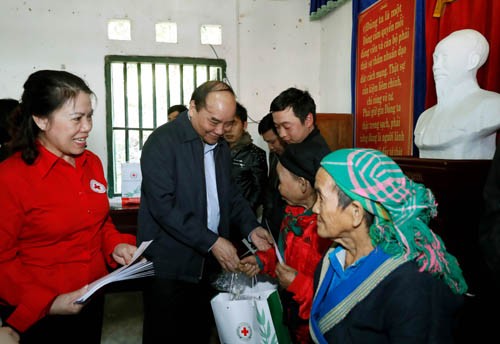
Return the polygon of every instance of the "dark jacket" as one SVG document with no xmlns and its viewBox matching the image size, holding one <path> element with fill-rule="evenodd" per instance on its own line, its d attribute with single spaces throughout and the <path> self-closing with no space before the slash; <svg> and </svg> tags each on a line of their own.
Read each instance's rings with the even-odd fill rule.
<svg viewBox="0 0 500 344">
<path fill-rule="evenodd" d="M 159 127 L 151 134 L 143 147 L 141 161 L 142 181 L 137 240 L 138 244 L 148 240 L 154 240 L 144 255 L 154 263 L 156 277 L 196 282 L 201 279 L 205 260 L 218 236 L 207 228 L 207 202 L 204 169 L 204 153 L 203 142 L 192 126 L 186 112 L 181 113 L 178 118 Z M 231 161 L 229 147 L 225 141 L 221 140 L 215 149 L 214 154 L 220 213 L 219 235 L 229 239 L 231 224 L 239 228 L 242 235 L 246 238 L 251 231 L 259 225 L 253 212 L 230 177 Z"/>
<path fill-rule="evenodd" d="M 415 262 L 411 261 L 403 264 L 391 273 L 349 312 L 345 318 L 328 332 L 325 337 L 328 343 L 356 344 L 361 343 L 379 344 L 386 343 L 427 343 L 440 344 L 453 343 L 453 332 L 457 319 L 457 313 L 463 305 L 465 296 L 454 294 L 444 282 L 426 272 L 419 272 Z M 321 264 L 319 264 L 316 273 L 314 290 L 317 290 L 317 286 Z"/>
<path fill-rule="evenodd" d="M 282 219 L 283 219 L 286 203 L 282 198 L 278 188 L 279 184 L 279 179 L 276 171 L 276 167 L 279 159 L 275 153 L 270 153 L 269 158 L 269 181 L 264 197 L 263 224 L 270 229 L 275 239 L 278 240 L 280 229 Z M 316 128 L 302 141 L 311 146 L 317 147 L 318 155 L 326 156 L 331 151 L 326 141 L 320 133 L 319 129 Z M 297 143 L 294 145 L 299 145 L 302 143 Z"/>
<path fill-rule="evenodd" d="M 487 266 L 497 285 L 500 286 L 500 145 L 498 145 L 495 153 L 483 191 L 484 207 L 484 212 L 480 222 L 479 231 L 479 244 L 482 254 Z"/>
<path fill-rule="evenodd" d="M 267 171 L 266 154 L 264 150 L 253 144 L 249 134 L 245 132 L 239 141 L 231 148 L 232 168 L 232 176 L 255 213 L 256 213 L 259 206 L 263 204 L 264 190 L 267 183 Z"/>
<path fill-rule="evenodd" d="M 264 193 L 263 214 L 263 223 L 271 232 L 275 240 L 277 241 L 279 237 L 280 228 L 283 217 L 286 204 L 282 198 L 278 188 L 279 184 L 279 180 L 276 169 L 278 161 L 278 154 L 271 152 L 269 154 L 269 167 L 268 182 Z"/>
<path fill-rule="evenodd" d="M 331 150 L 328 145 L 326 141 L 321 134 L 318 128 L 316 128 L 301 142 L 308 142 L 312 144 L 318 145 L 320 150 L 322 149 L 323 156 L 326 156 L 329 152 L 330 154 Z"/>
</svg>

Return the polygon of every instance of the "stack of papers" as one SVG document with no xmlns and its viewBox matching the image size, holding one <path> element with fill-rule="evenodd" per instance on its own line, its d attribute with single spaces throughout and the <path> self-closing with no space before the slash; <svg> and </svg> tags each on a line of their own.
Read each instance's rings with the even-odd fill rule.
<svg viewBox="0 0 500 344">
<path fill-rule="evenodd" d="M 88 292 L 73 302 L 78 303 L 85 303 L 89 297 L 102 287 L 113 282 L 140 278 L 154 275 L 153 263 L 144 258 L 138 259 L 149 245 L 152 241 L 142 242 L 134 254 L 130 263 L 95 281 L 88 285 Z"/>
</svg>

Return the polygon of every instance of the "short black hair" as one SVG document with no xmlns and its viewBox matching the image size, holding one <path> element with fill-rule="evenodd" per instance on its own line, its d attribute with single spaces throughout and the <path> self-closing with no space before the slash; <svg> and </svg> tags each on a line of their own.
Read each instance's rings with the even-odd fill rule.
<svg viewBox="0 0 500 344">
<path fill-rule="evenodd" d="M 180 113 L 187 110 L 188 109 L 185 105 L 181 104 L 177 104 L 179 105 L 174 105 L 168 108 L 167 110 L 167 114 L 170 114 L 176 111 L 178 111 Z"/>
<path fill-rule="evenodd" d="M 306 118 L 309 113 L 311 113 L 313 118 L 314 125 L 316 121 L 316 106 L 314 101 L 308 91 L 301 90 L 293 87 L 291 87 L 280 93 L 272 102 L 270 106 L 270 112 L 282 111 L 290 107 L 291 107 L 295 115 L 300 119 L 301 123 L 304 123 Z"/>
<path fill-rule="evenodd" d="M 236 109 L 235 116 L 239 118 L 243 124 L 244 123 L 247 122 L 248 118 L 248 114 L 246 109 L 243 105 L 238 102 L 236 104 Z"/>
<path fill-rule="evenodd" d="M 267 113 L 261 120 L 258 125 L 258 132 L 261 136 L 262 135 L 268 131 L 271 130 L 277 135 L 278 135 L 276 128 L 273 121 L 272 113 Z"/>
</svg>

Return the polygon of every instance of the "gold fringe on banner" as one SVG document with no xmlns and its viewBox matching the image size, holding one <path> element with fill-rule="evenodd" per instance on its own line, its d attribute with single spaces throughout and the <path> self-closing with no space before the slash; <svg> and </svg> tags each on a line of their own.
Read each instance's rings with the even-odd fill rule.
<svg viewBox="0 0 500 344">
<path fill-rule="evenodd" d="M 454 1 L 456 0 L 436 0 L 436 3 L 435 8 L 432 16 L 438 18 L 442 16 L 444 8 L 446 4 Z"/>
</svg>

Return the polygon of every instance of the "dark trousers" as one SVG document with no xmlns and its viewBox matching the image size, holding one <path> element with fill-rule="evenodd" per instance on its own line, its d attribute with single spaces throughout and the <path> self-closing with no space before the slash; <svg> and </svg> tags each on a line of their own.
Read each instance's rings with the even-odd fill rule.
<svg viewBox="0 0 500 344">
<path fill-rule="evenodd" d="M 69 343 L 74 344 L 99 344 L 101 341 L 101 336 L 103 319 L 104 297 L 102 296 L 94 295 L 90 302 L 85 306 L 79 314 L 73 315 L 47 315 L 32 326 L 25 332 L 20 334 L 21 339 L 19 343 L 26 344 L 37 343 L 65 344 Z M 6 320 L 8 315 L 4 315 L 2 319 Z"/>
<path fill-rule="evenodd" d="M 170 343 L 194 343 L 201 344 L 208 343 L 214 324 L 214 319 L 210 304 L 210 300 L 216 293 L 207 280 L 203 280 L 199 283 L 191 283 L 183 281 L 154 278 L 145 288 L 143 296 L 144 304 L 143 344 Z"/>
</svg>

